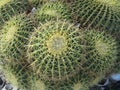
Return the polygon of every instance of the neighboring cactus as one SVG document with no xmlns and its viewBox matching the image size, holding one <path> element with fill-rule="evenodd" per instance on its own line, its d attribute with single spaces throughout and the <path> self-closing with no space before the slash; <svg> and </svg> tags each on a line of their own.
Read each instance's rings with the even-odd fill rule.
<svg viewBox="0 0 120 90">
<path fill-rule="evenodd" d="M 10 20 L 6 22 L 5 23 L 1 30 L 0 37 L 0 49 L 2 53 L 3 54 L 8 58 L 15 59 L 13 60 L 18 60 L 22 58 L 23 58 L 24 53 L 25 55 L 25 50 L 26 50 L 24 46 L 25 46 L 28 40 L 28 38 L 31 33 L 33 29 L 33 27 L 32 22 L 28 19 L 30 18 L 25 17 L 27 16 L 23 14 L 16 16 L 10 18 Z"/>
<path fill-rule="evenodd" d="M 42 6 L 37 8 L 35 15 L 35 19 L 36 17 L 38 21 L 42 22 L 46 20 L 49 20 L 53 19 L 51 20 L 59 18 L 61 19 L 65 19 L 69 21 L 70 21 L 71 17 L 70 19 L 70 10 L 69 12 L 68 7 L 66 7 L 63 3 L 59 2 L 49 2 L 47 3 Z"/>
<path fill-rule="evenodd" d="M 116 29 L 118 33 L 119 30 L 120 32 L 119 27 L 120 29 L 120 0 L 72 0 L 70 3 L 71 7 L 70 5 L 72 15 L 73 17 L 74 22 L 78 22 L 80 23 L 82 27 L 86 27 L 90 28 L 88 27 L 101 28 L 107 30 L 111 32 L 115 32 Z"/>
<path fill-rule="evenodd" d="M 25 82 L 26 78 L 25 75 L 26 77 L 26 72 L 24 72 L 23 66 L 20 66 L 22 65 L 15 63 L 17 64 L 11 64 L 13 63 L 9 64 L 11 63 L 7 64 L 9 63 L 5 63 L 2 65 L 0 65 L 0 69 L 3 73 L 4 77 L 6 81 L 6 83 L 10 83 L 14 86 L 18 88 L 20 88 L 20 90 L 26 90 L 26 80 Z"/>
<path fill-rule="evenodd" d="M 32 68 L 34 69 L 35 73 L 39 74 L 43 79 L 48 80 L 58 81 L 66 79 L 68 79 L 80 70 L 82 69 L 81 67 L 83 58 L 82 55 L 82 48 L 84 40 L 82 40 L 83 38 L 83 33 L 71 24 L 67 23 L 69 22 L 56 20 L 54 21 L 49 21 L 44 24 L 43 24 L 38 28 L 35 31 L 31 36 L 30 40 L 29 41 L 27 55 L 28 53 L 28 60 L 31 64 Z"/>
<path fill-rule="evenodd" d="M 28 1 L 26 0 L 0 0 L 0 24 L 3 23 L 5 22 L 3 21 L 9 20 L 9 19 L 11 16 L 16 15 L 22 13 L 26 11 L 28 7 Z"/>
<path fill-rule="evenodd" d="M 118 46 L 116 41 L 112 35 L 106 34 L 103 30 L 102 32 L 94 30 L 86 30 L 85 33 L 85 37 L 87 42 L 86 43 L 86 60 L 85 65 L 82 66 L 87 66 L 89 72 L 90 70 L 91 74 L 92 72 L 95 73 L 103 73 L 103 74 L 108 71 L 110 67 L 111 69 L 111 65 L 112 67 L 117 59 L 118 51 L 118 49 L 117 51 Z"/>
</svg>

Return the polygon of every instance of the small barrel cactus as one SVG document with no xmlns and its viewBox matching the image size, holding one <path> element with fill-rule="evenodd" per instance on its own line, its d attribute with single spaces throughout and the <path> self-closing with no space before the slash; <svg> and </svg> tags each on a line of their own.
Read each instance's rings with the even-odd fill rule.
<svg viewBox="0 0 120 90">
<path fill-rule="evenodd" d="M 70 13 L 69 15 L 70 12 L 67 7 L 67 5 L 66 7 L 63 3 L 59 2 L 48 2 L 42 6 L 37 8 L 35 15 L 35 17 L 38 21 L 42 22 L 46 20 L 50 20 L 53 19 L 51 20 L 58 18 L 69 20 L 70 20 Z"/>
<path fill-rule="evenodd" d="M 103 31 L 102 32 L 94 30 L 86 30 L 85 33 L 86 36 L 85 37 L 87 42 L 86 43 L 86 62 L 84 66 L 87 66 L 88 70 L 95 73 L 103 73 L 114 65 L 115 61 L 117 60 L 118 50 L 117 51 L 118 46 L 116 41 L 112 35 L 108 34 Z"/>
<path fill-rule="evenodd" d="M 43 79 L 48 80 L 58 81 L 67 79 L 72 76 L 78 72 L 78 70 L 83 69 L 81 68 L 82 60 L 82 48 L 84 40 L 81 39 L 83 39 L 82 35 L 83 37 L 82 31 L 79 30 L 71 24 L 65 21 L 61 21 L 57 20 L 58 21 L 49 21 L 37 28 L 33 34 L 31 36 L 29 41 L 27 54 L 28 58 L 28 61 L 32 67 L 35 72 L 40 75 Z"/>
<path fill-rule="evenodd" d="M 28 39 L 29 36 L 33 29 L 32 26 L 33 26 L 31 20 L 30 22 L 29 18 L 26 18 L 26 15 L 22 14 L 20 15 L 18 15 L 10 18 L 10 20 L 5 22 L 5 23 L 2 27 L 0 35 L 0 47 L 1 45 L 0 49 L 7 58 L 9 58 L 17 60 L 21 59 L 23 57 L 25 49 L 24 45 L 27 43 Z"/>
<path fill-rule="evenodd" d="M 88 27 L 100 28 L 105 29 L 112 32 L 115 32 L 116 29 L 118 33 L 120 26 L 120 0 L 72 0 L 70 3 L 71 12 L 74 20 L 75 22 L 79 22 L 80 23 L 82 27 L 86 27 L 90 28 Z"/>
</svg>

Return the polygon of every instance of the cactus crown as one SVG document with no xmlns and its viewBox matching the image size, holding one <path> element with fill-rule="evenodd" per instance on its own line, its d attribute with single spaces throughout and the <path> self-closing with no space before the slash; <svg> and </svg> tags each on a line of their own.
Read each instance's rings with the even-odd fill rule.
<svg viewBox="0 0 120 90">
<path fill-rule="evenodd" d="M 64 53 L 67 49 L 67 42 L 65 37 L 63 36 L 65 35 L 61 35 L 58 33 L 56 34 L 51 37 L 50 38 L 47 42 L 47 45 L 49 53 L 54 54 L 52 55 L 62 54 L 63 51 Z"/>
<path fill-rule="evenodd" d="M 38 8 L 36 14 L 36 18 L 40 21 L 44 21 L 45 19 L 50 20 L 54 18 L 57 19 L 55 18 L 69 19 L 70 19 L 69 10 L 68 9 L 63 3 L 59 2 L 47 2 L 47 3 L 43 5 L 43 6 Z M 65 12 L 63 11 L 66 10 Z"/>
<path fill-rule="evenodd" d="M 82 32 L 80 31 L 75 27 L 73 25 L 66 22 L 58 21 L 54 21 L 52 22 L 50 21 L 46 23 L 41 25 L 41 27 L 37 28 L 35 32 L 32 35 L 30 39 L 30 42 L 28 46 L 28 56 L 30 61 L 33 68 L 37 69 L 37 72 L 45 77 L 50 77 L 45 79 L 57 80 L 61 80 L 66 79 L 70 77 L 74 74 L 75 74 L 78 69 L 80 66 L 80 61 L 82 56 L 81 55 L 82 51 L 81 49 L 81 45 L 83 41 L 82 40 Z"/>
<path fill-rule="evenodd" d="M 77 82 L 79 83 L 75 83 L 73 87 L 72 86 L 73 90 L 82 90 L 83 85 L 81 85 L 81 82 Z"/>
<path fill-rule="evenodd" d="M 109 50 L 109 45 L 101 41 L 97 41 L 95 44 L 95 47 L 97 51 L 98 51 L 100 55 L 105 55 L 110 54 L 108 53 L 110 49 Z"/>
<path fill-rule="evenodd" d="M 16 20 L 15 21 L 15 17 L 13 20 L 13 17 L 10 21 L 6 22 L 6 26 L 5 24 L 2 31 L 2 33 L 4 36 L 3 35 L 2 40 L 5 39 L 3 40 L 7 43 L 12 41 L 16 35 L 16 33 L 19 27 L 19 25 L 16 25 L 19 23 L 16 23 L 20 21 Z M 8 27 L 9 27 L 9 28 L 8 29 Z"/>
<path fill-rule="evenodd" d="M 0 8 L 6 4 L 12 0 L 0 0 Z"/>
<path fill-rule="evenodd" d="M 117 2 L 117 0 L 96 0 L 96 1 L 101 3 L 110 5 L 111 6 L 116 4 Z"/>
</svg>

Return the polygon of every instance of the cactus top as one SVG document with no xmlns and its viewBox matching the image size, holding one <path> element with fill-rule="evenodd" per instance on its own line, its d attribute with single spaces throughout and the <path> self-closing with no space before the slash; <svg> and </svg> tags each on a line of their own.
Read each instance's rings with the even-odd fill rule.
<svg viewBox="0 0 120 90">
<path fill-rule="evenodd" d="M 81 50 L 83 40 L 82 39 L 83 33 L 80 31 L 75 27 L 71 24 L 68 23 L 64 21 L 50 21 L 46 23 L 41 25 L 40 27 L 35 30 L 30 39 L 30 41 L 28 45 L 28 60 L 31 64 L 31 65 L 39 75 L 43 76 L 43 78 L 50 80 L 61 80 L 66 79 L 74 75 L 78 71 L 81 66 L 80 63 L 82 60 L 82 48 Z"/>
<path fill-rule="evenodd" d="M 12 0 L 0 0 L 0 8 L 6 4 Z"/>
<path fill-rule="evenodd" d="M 57 2 L 47 2 L 47 3 L 42 6 L 43 7 L 38 7 L 37 11 L 36 12 L 36 16 L 35 17 L 39 20 L 37 21 L 42 21 L 54 19 L 58 18 L 62 19 L 66 19 L 69 20 L 70 18 L 69 11 L 67 7 L 67 5 L 66 7 L 63 3 Z"/>
<path fill-rule="evenodd" d="M 116 4 L 118 0 L 95 0 L 104 4 L 107 4 L 111 6 Z"/>
</svg>

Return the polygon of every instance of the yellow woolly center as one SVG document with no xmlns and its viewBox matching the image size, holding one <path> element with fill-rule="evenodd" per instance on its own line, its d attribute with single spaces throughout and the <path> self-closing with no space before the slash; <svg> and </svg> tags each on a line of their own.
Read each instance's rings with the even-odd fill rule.
<svg viewBox="0 0 120 90">
<path fill-rule="evenodd" d="M 99 41 L 97 41 L 95 46 L 97 51 L 98 51 L 100 55 L 107 55 L 109 47 L 108 46 L 106 43 Z"/>
<path fill-rule="evenodd" d="M 82 90 L 82 86 L 80 82 L 79 82 L 75 84 L 74 83 L 73 90 Z"/>
<path fill-rule="evenodd" d="M 53 55 L 60 54 L 65 51 L 67 47 L 67 43 L 66 38 L 58 33 L 59 34 L 56 34 L 50 37 L 51 38 L 47 41 L 47 45 L 49 53 L 52 53 Z"/>
<path fill-rule="evenodd" d="M 54 16 L 59 16 L 59 15 L 56 10 L 54 10 L 48 9 L 43 12 L 43 13 L 47 15 Z"/>
<path fill-rule="evenodd" d="M 6 4 L 12 0 L 0 0 L 0 8 L 4 6 Z"/>
<path fill-rule="evenodd" d="M 41 81 L 39 80 L 38 79 L 35 83 L 35 89 L 37 90 L 41 89 L 39 90 L 46 90 L 45 84 Z M 34 88 L 34 87 L 33 86 L 33 88 Z"/>
<path fill-rule="evenodd" d="M 116 4 L 117 0 L 97 0 L 98 2 L 112 6 Z"/>
<path fill-rule="evenodd" d="M 17 31 L 17 27 L 15 26 L 11 26 L 11 27 L 7 29 L 9 29 L 6 34 L 5 37 L 6 42 L 9 41 L 13 40 L 16 32 Z"/>
</svg>

